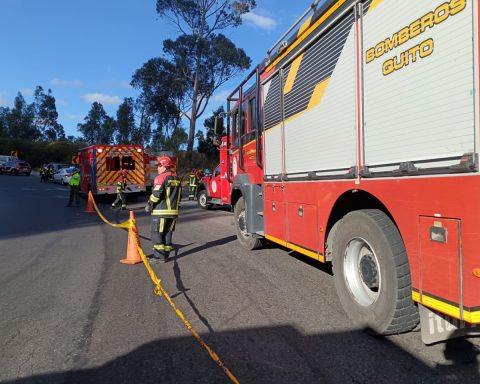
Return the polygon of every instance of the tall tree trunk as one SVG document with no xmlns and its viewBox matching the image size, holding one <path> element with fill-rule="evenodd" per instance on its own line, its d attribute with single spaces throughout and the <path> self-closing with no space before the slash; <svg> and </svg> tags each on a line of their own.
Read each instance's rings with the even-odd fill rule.
<svg viewBox="0 0 480 384">
<path fill-rule="evenodd" d="M 188 143 L 187 150 L 187 155 L 190 160 L 192 158 L 193 146 L 195 137 L 197 113 L 198 105 L 197 106 L 198 100 L 198 74 L 200 70 L 201 65 L 202 51 L 199 47 L 197 54 L 196 73 L 195 71 L 194 85 L 192 99 L 192 106 L 190 124 Z"/>
<path fill-rule="evenodd" d="M 187 148 L 188 156 L 191 160 L 191 154 L 193 151 L 193 147 L 195 135 L 195 129 L 197 109 L 198 91 L 198 68 L 195 74 L 193 94 L 192 99 L 192 105 L 190 123 L 189 131 L 188 144 Z"/>
</svg>

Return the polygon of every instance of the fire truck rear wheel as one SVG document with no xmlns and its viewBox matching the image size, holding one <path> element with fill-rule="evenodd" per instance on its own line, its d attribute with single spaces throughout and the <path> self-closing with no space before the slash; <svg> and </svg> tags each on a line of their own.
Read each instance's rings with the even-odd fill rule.
<svg viewBox="0 0 480 384">
<path fill-rule="evenodd" d="M 362 327 L 369 333 L 386 335 L 406 332 L 415 328 L 419 320 L 418 310 L 411 298 L 411 281 L 409 264 L 403 241 L 395 225 L 384 212 L 374 209 L 366 209 L 348 213 L 340 222 L 334 239 L 333 250 L 334 257 L 333 264 L 335 287 L 341 303 L 349 318 L 356 324 Z"/>
<path fill-rule="evenodd" d="M 197 198 L 199 208 L 204 209 L 209 209 L 213 206 L 212 205 L 207 203 L 208 199 L 207 194 L 205 190 L 201 190 L 198 195 L 198 200 Z"/>
<path fill-rule="evenodd" d="M 242 196 L 237 202 L 234 209 L 235 225 L 236 234 L 238 239 L 242 246 L 248 250 L 252 250 L 257 249 L 262 247 L 263 245 L 262 239 L 254 237 L 246 231 L 246 213 L 244 199 Z"/>
</svg>

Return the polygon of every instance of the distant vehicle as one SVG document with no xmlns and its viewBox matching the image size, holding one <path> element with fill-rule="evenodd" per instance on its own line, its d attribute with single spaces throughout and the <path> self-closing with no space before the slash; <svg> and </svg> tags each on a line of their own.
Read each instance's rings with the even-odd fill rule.
<svg viewBox="0 0 480 384">
<path fill-rule="evenodd" d="M 0 155 L 0 167 L 3 164 L 7 163 L 9 161 L 17 160 L 17 158 L 12 156 L 2 155 Z"/>
<path fill-rule="evenodd" d="M 209 209 L 214 205 L 231 205 L 231 192 L 232 184 L 228 177 L 227 163 L 228 164 L 227 158 L 228 154 L 227 149 L 227 139 L 225 135 L 222 139 L 221 144 L 219 148 L 220 164 L 218 164 L 214 170 L 213 174 L 210 174 L 210 171 L 205 170 L 205 175 L 201 179 L 197 194 L 197 198 L 198 206 L 203 209 Z"/>
<path fill-rule="evenodd" d="M 58 172 L 59 170 L 63 168 L 67 168 L 71 167 L 71 165 L 63 163 L 53 162 L 48 164 L 47 163 L 47 168 L 52 168 L 54 174 Z"/>
<path fill-rule="evenodd" d="M 56 173 L 54 173 L 53 178 L 53 182 L 58 183 L 64 185 L 68 184 L 75 170 L 79 171 L 78 168 L 74 167 L 70 167 L 68 168 L 62 168 Z"/>
<path fill-rule="evenodd" d="M 30 176 L 31 172 L 31 167 L 29 163 L 25 161 L 14 159 L 15 160 L 10 160 L 0 165 L 0 173 L 5 174 L 15 175 L 19 175 L 23 174 L 27 176 Z"/>
<path fill-rule="evenodd" d="M 127 187 L 125 192 L 128 194 L 145 192 L 145 167 L 144 150 L 142 145 L 135 145 L 131 144 L 121 145 L 93 145 L 79 150 L 78 154 L 80 161 L 80 193 L 85 194 L 90 191 L 95 195 L 116 194 L 117 182 L 122 170 L 127 170 Z"/>
</svg>

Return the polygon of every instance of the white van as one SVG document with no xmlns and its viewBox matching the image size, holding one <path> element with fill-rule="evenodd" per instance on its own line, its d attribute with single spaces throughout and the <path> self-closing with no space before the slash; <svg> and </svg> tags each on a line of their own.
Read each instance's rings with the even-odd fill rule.
<svg viewBox="0 0 480 384">
<path fill-rule="evenodd" d="M 0 155 L 0 165 L 1 165 L 11 160 L 17 160 L 17 158 L 12 156 Z"/>
</svg>

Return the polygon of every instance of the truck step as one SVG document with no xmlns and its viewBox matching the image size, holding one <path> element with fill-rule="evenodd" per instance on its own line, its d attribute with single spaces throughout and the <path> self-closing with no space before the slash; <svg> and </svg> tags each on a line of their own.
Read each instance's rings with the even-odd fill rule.
<svg viewBox="0 0 480 384">
<path fill-rule="evenodd" d="M 258 213 L 256 214 L 263 217 L 263 211 L 259 211 L 255 213 Z"/>
</svg>

